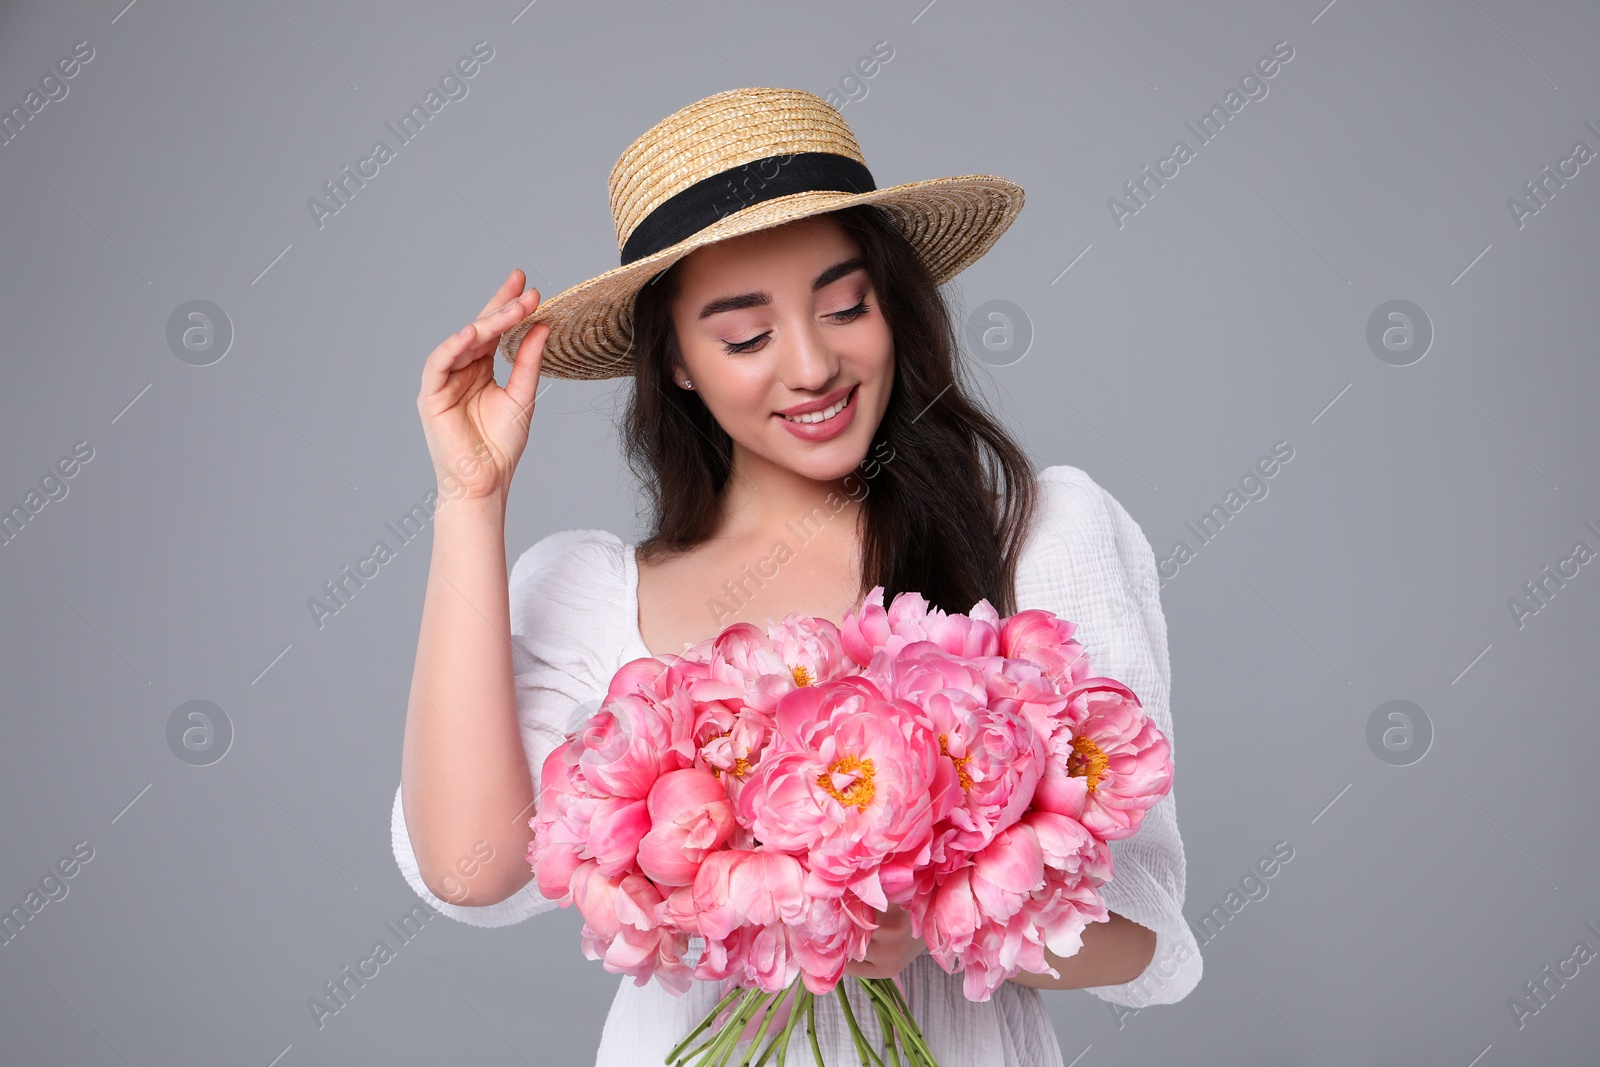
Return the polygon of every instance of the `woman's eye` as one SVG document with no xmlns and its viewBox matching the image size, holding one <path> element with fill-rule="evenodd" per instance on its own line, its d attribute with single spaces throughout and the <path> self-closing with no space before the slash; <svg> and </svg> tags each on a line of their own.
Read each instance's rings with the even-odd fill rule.
<svg viewBox="0 0 1600 1067">
<path fill-rule="evenodd" d="M 749 351 L 764 338 L 769 335 L 764 333 L 762 334 L 743 342 L 724 342 L 725 351 L 730 354 L 735 354 Z"/>
<path fill-rule="evenodd" d="M 751 351 L 763 340 L 768 337 L 770 333 L 763 333 L 745 341 L 739 342 L 723 342 L 725 352 L 732 354 L 737 354 Z M 827 317 L 848 322 L 853 321 L 871 308 L 864 298 L 860 303 L 851 308 L 829 314 Z"/>
</svg>

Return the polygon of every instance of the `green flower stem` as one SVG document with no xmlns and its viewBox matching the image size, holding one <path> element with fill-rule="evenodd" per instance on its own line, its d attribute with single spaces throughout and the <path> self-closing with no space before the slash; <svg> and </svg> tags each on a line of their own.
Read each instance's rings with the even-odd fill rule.
<svg viewBox="0 0 1600 1067">
<path fill-rule="evenodd" d="M 764 1009 L 761 1015 L 761 1023 L 751 1041 L 750 1045 L 735 1067 L 747 1067 L 755 1053 L 771 1022 L 777 1005 L 790 990 L 785 989 L 770 995 L 764 1000 Z"/>
<path fill-rule="evenodd" d="M 905 1044 L 907 1053 L 913 1067 L 937 1067 L 937 1063 L 910 1011 L 891 979 L 860 979 L 861 985 L 881 1008 L 894 1022 L 898 1035 Z"/>
<path fill-rule="evenodd" d="M 812 996 L 807 1002 L 808 1018 L 808 1033 L 811 1046 L 813 1051 L 816 1067 L 824 1067 L 825 1063 L 818 1040 L 815 1027 L 815 1011 L 816 997 Z"/>
<path fill-rule="evenodd" d="M 835 991 L 841 1004 L 844 1016 L 858 1050 L 862 1054 L 864 1066 L 868 1058 L 879 1067 L 885 1067 L 882 1059 L 871 1046 L 860 1029 L 848 1000 L 843 982 L 835 986 Z"/>
<path fill-rule="evenodd" d="M 739 989 L 742 998 L 732 1017 L 707 1043 L 694 1051 L 702 1054 L 694 1067 L 718 1067 L 726 1063 L 751 1015 L 753 1006 L 766 994 L 757 987 Z"/>
<path fill-rule="evenodd" d="M 745 1021 L 745 1012 L 750 1002 L 758 991 L 752 988 L 746 988 L 743 995 L 730 1016 L 710 1043 L 697 1067 L 719 1064 L 726 1061 L 733 1038 L 739 1031 Z"/>
<path fill-rule="evenodd" d="M 776 1010 L 786 996 L 793 992 L 793 1002 L 790 1007 L 789 1019 L 781 1032 L 773 1037 L 757 1059 L 753 1062 L 752 1067 L 763 1067 L 775 1050 L 778 1055 L 778 1066 L 782 1067 L 785 1062 L 789 1037 L 798 1022 L 801 997 L 806 993 L 802 981 L 797 979 L 791 986 L 780 994 L 769 1010 L 769 1015 Z"/>
<path fill-rule="evenodd" d="M 894 1067 L 900 1067 L 899 1047 L 901 1038 L 909 1037 L 903 1032 L 906 1028 L 905 1021 L 899 1017 L 898 1009 L 889 1005 L 872 985 L 870 980 L 861 980 L 861 987 L 868 997 L 879 1019 L 880 1027 L 884 1034 L 884 1050 Z M 909 1039 L 906 1043 L 908 1056 L 912 1050 Z"/>
<path fill-rule="evenodd" d="M 703 1021 L 667 1055 L 666 1067 L 764 1067 L 776 1052 L 776 1067 L 785 1067 L 790 1039 L 804 1014 L 808 1038 L 818 1067 L 826 1067 L 816 1028 L 816 997 L 799 978 L 787 988 L 769 993 L 757 987 L 736 988 L 723 997 Z M 848 977 L 835 985 L 845 1021 L 863 1067 L 940 1067 L 911 1012 L 909 1004 L 892 979 Z M 843 982 L 856 982 L 871 1003 L 884 1038 L 882 1054 L 875 1049 L 860 1025 Z M 786 1000 L 790 1000 L 789 1020 L 780 1030 L 769 1035 L 775 1011 Z M 733 1009 L 728 1019 L 697 1046 L 685 1051 L 730 1005 Z M 732 1062 L 747 1028 L 759 1016 L 759 1026 L 736 1065 Z"/>
<path fill-rule="evenodd" d="M 736 999 L 742 995 L 745 991 L 739 988 L 733 988 L 722 1000 L 703 1020 L 696 1028 L 668 1053 L 666 1060 L 667 1067 L 673 1067 L 680 1058 L 685 1055 L 684 1050 L 696 1037 L 710 1025 L 712 1021 Z"/>
<path fill-rule="evenodd" d="M 901 990 L 893 981 L 889 980 L 879 989 L 887 996 L 893 1000 L 907 1019 L 914 1018 L 912 1011 Z M 915 1036 L 915 1041 L 921 1052 L 925 1055 L 930 1063 L 935 1063 L 934 1058 L 919 1028 L 913 1026 L 912 1032 Z"/>
<path fill-rule="evenodd" d="M 776 994 L 769 994 L 758 988 L 751 988 L 750 994 L 741 1005 L 736 1015 L 723 1032 L 725 1040 L 718 1050 L 721 1056 L 716 1062 L 719 1067 L 726 1064 L 736 1050 L 744 1031 L 751 1020 Z"/>
<path fill-rule="evenodd" d="M 878 1018 L 880 1030 L 884 1036 L 884 1048 L 890 1067 L 902 1067 L 899 1052 L 896 1020 L 891 1012 L 867 989 L 868 997 Z"/>
<path fill-rule="evenodd" d="M 808 1014 L 815 997 L 802 983 L 797 983 L 797 999 L 791 1017 L 789 1026 L 790 1030 L 798 1026 L 802 1014 Z M 787 1053 L 788 1031 L 786 1031 L 785 1044 L 779 1051 L 779 1067 L 784 1067 Z"/>
</svg>

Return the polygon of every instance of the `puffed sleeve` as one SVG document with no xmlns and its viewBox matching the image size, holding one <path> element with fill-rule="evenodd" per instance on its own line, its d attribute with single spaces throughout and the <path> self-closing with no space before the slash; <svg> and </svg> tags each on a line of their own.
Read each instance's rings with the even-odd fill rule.
<svg viewBox="0 0 1600 1067">
<path fill-rule="evenodd" d="M 535 795 L 544 758 L 600 706 L 612 673 L 608 657 L 620 643 L 617 633 L 622 542 L 606 531 L 568 530 L 551 534 L 524 551 L 513 566 L 508 584 L 515 693 L 521 736 Z M 463 906 L 450 903 L 432 893 L 423 882 L 406 825 L 400 791 L 397 787 L 391 814 L 392 847 L 399 869 L 415 892 L 439 913 L 472 925 L 490 927 L 513 924 L 558 906 L 555 901 L 542 895 L 532 880 L 505 901 L 481 906 Z"/>
<path fill-rule="evenodd" d="M 1122 505 L 1080 469 L 1065 465 L 1045 468 L 1038 476 L 1039 511 L 1017 569 L 1017 609 L 1043 608 L 1077 624 L 1076 638 L 1084 645 L 1094 674 L 1113 677 L 1133 689 L 1148 714 L 1172 745 L 1174 788 L 1147 812 L 1136 834 L 1112 843 L 1114 878 L 1101 889 L 1106 908 L 1154 931 L 1158 938 L 1151 962 L 1140 976 L 1125 984 L 1087 988 L 1109 1003 L 1135 1008 L 1179 1001 L 1193 989 L 1203 973 L 1199 946 L 1182 913 L 1186 888 L 1185 857 L 1176 817 L 1176 786 L 1185 778 L 1169 709 L 1170 665 L 1153 550 L 1141 530 Z"/>
</svg>

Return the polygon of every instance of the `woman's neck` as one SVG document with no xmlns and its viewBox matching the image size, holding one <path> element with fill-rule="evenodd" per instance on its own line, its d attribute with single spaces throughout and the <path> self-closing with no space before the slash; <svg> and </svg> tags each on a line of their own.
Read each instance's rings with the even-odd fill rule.
<svg viewBox="0 0 1600 1067">
<path fill-rule="evenodd" d="M 831 519 L 848 519 L 847 528 L 854 527 L 867 486 L 858 473 L 826 481 L 819 481 L 745 452 L 735 445 L 735 456 L 729 480 L 722 493 L 720 503 L 721 516 L 715 536 L 735 541 L 778 529 L 804 516 L 826 513 Z"/>
</svg>

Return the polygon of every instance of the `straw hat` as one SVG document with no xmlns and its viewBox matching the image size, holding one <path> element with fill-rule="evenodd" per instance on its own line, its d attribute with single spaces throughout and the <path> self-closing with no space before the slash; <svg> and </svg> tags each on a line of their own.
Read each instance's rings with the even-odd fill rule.
<svg viewBox="0 0 1600 1067">
<path fill-rule="evenodd" d="M 608 190 L 622 264 L 541 301 L 534 312 L 503 334 L 498 351 L 510 363 L 518 343 L 536 322 L 550 323 L 540 372 L 558 379 L 603 379 L 633 375 L 632 318 L 634 295 L 657 275 L 700 246 L 854 204 L 877 203 L 907 237 L 939 285 L 944 283 L 986 253 L 1024 207 L 1024 189 L 1005 178 L 984 174 L 928 179 L 878 189 L 852 132 L 839 111 L 814 94 L 800 90 L 757 87 L 718 92 L 670 114 L 632 142 L 611 170 Z"/>
</svg>

